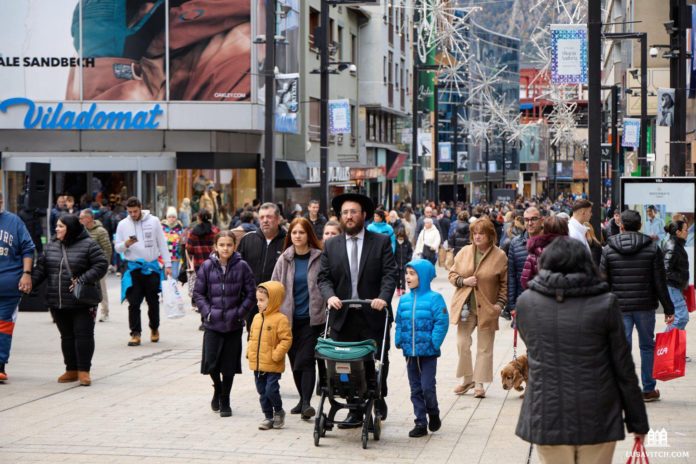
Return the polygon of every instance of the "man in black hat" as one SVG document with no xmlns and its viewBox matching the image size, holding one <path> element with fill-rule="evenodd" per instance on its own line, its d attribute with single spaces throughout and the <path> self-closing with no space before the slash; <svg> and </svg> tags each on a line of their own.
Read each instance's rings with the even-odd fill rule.
<svg viewBox="0 0 696 464">
<path fill-rule="evenodd" d="M 385 235 L 370 232 L 365 229 L 365 220 L 373 215 L 374 207 L 369 197 L 357 194 L 344 194 L 334 198 L 332 202 L 333 209 L 339 216 L 344 233 L 326 241 L 321 258 L 321 265 L 318 277 L 318 285 L 322 295 L 332 310 L 329 318 L 331 338 L 340 341 L 356 341 L 371 339 L 377 341 L 380 351 L 384 330 L 384 311 L 388 311 L 389 325 L 393 319 L 390 304 L 396 285 L 398 273 L 389 237 Z M 341 301 L 350 299 L 372 300 L 371 307 L 377 311 L 340 311 L 342 305 Z M 389 336 L 388 329 L 385 347 L 384 362 L 382 366 L 382 397 L 387 396 L 387 387 Z M 375 412 L 385 420 L 387 415 L 386 402 L 382 399 L 375 402 Z M 346 421 L 358 424 L 361 420 L 358 414 L 352 412 Z"/>
</svg>

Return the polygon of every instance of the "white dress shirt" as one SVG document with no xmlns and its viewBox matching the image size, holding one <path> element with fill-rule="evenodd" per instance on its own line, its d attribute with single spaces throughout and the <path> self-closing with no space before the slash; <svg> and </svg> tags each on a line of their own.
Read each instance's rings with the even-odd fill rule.
<svg viewBox="0 0 696 464">
<path fill-rule="evenodd" d="M 357 237 L 358 255 L 358 260 L 357 267 L 359 271 L 360 262 L 362 254 L 362 250 L 364 242 L 365 232 L 364 228 L 354 236 Z M 352 240 L 350 235 L 346 234 L 346 250 L 349 262 L 349 268 L 350 268 L 352 252 L 352 247 L 354 244 Z"/>
</svg>

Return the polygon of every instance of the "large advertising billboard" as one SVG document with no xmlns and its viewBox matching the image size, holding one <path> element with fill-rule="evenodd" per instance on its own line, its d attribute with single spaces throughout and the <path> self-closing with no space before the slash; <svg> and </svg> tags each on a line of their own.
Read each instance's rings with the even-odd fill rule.
<svg viewBox="0 0 696 464">
<path fill-rule="evenodd" d="M 641 232 L 652 237 L 654 241 L 663 242 L 667 237 L 664 226 L 669 224 L 676 215 L 681 215 L 688 224 L 688 234 L 685 246 L 688 255 L 690 266 L 690 284 L 694 284 L 694 276 L 696 269 L 696 263 L 694 251 L 694 235 L 696 203 L 696 178 L 679 177 L 669 178 L 621 178 L 621 195 L 623 207 L 638 211 L 641 216 L 642 227 Z"/>
<path fill-rule="evenodd" d="M 0 101 L 20 97 L 39 101 L 249 101 L 251 90 L 251 0 L 0 0 L 0 88 Z"/>
</svg>

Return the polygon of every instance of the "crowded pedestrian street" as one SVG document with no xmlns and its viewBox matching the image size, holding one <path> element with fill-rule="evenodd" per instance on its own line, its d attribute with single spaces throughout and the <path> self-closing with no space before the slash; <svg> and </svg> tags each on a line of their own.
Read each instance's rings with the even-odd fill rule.
<svg viewBox="0 0 696 464">
<path fill-rule="evenodd" d="M 14 336 L 10 381 L 0 387 L 0 463 L 121 463 L 128 464 L 233 462 L 266 463 L 308 462 L 457 463 L 526 463 L 530 445 L 514 435 L 522 401 L 518 392 L 503 390 L 499 372 L 513 357 L 513 331 L 502 318 L 494 351 L 494 380 L 487 388 L 486 399 L 475 399 L 471 393 L 460 396 L 451 393 L 456 384 L 456 331 L 451 328 L 444 342 L 437 374 L 437 390 L 443 426 L 439 431 L 417 440 L 406 435 L 414 422 L 404 358 L 393 348 L 389 384 L 389 418 L 383 422 L 381 441 L 370 441 L 366 451 L 360 447 L 360 430 L 329 430 L 316 448 L 312 439 L 313 422 L 288 415 L 284 429 L 268 431 L 257 430 L 260 415 L 252 372 L 245 368 L 243 374 L 235 376 L 231 397 L 232 417 L 224 420 L 209 409 L 210 378 L 200 375 L 202 332 L 198 331 L 199 317 L 189 309 L 183 319 L 163 320 L 160 327 L 161 339 L 156 345 L 145 340 L 140 347 L 126 347 L 128 305 L 112 303 L 109 322 L 97 323 L 95 330 L 96 349 L 92 369 L 93 386 L 87 388 L 54 382 L 62 370 L 59 335 L 47 312 L 20 312 Z M 651 429 L 667 431 L 667 442 L 646 441 L 651 463 L 696 463 L 696 373 L 688 363 L 685 377 L 657 384 L 663 399 L 646 405 Z M 431 287 L 450 301 L 454 288 L 446 279 L 447 272 L 438 266 L 438 275 Z M 280 381 L 284 404 L 293 405 L 298 397 L 289 375 Z M 618 443 L 613 462 L 625 463 L 633 442 L 631 435 Z M 110 301 L 118 301 L 119 279 L 112 274 L 107 277 Z M 687 325 L 687 338 L 696 337 L 696 326 Z M 633 345 L 634 359 L 639 359 L 637 337 Z M 655 332 L 665 329 L 659 317 Z M 696 354 L 693 347 L 687 347 L 687 354 Z M 534 452 L 530 462 L 540 462 Z M 521 342 L 517 353 L 526 352 Z"/>
</svg>

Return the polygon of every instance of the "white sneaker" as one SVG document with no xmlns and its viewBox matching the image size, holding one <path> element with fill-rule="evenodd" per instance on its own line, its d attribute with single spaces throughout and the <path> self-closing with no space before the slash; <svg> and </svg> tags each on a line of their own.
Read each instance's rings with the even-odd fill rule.
<svg viewBox="0 0 696 464">
<path fill-rule="evenodd" d="M 274 421 L 275 420 L 266 418 L 259 425 L 259 430 L 269 430 L 273 428 L 274 428 Z"/>
<path fill-rule="evenodd" d="M 101 317 L 100 315 L 99 322 L 107 322 L 109 319 L 108 315 L 102 315 Z"/>
</svg>

